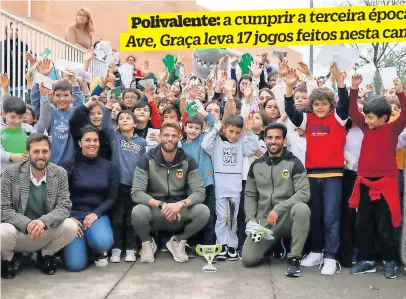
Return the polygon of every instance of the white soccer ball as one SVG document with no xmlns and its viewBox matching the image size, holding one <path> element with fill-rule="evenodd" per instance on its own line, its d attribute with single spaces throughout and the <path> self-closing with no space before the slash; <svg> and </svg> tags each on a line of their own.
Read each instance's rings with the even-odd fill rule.
<svg viewBox="0 0 406 299">
<path fill-rule="evenodd" d="M 251 238 L 254 242 L 258 242 L 261 241 L 262 237 L 260 234 L 254 232 L 254 233 L 251 234 Z"/>
</svg>

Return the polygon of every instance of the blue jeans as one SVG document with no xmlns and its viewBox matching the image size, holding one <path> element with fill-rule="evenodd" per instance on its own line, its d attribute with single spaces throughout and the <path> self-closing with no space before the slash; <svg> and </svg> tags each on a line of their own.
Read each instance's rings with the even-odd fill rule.
<svg viewBox="0 0 406 299">
<path fill-rule="evenodd" d="M 335 259 L 340 243 L 340 221 L 342 193 L 341 185 L 342 181 L 342 177 L 332 177 L 330 178 L 309 178 L 311 195 L 310 199 L 311 217 L 310 240 L 310 244 L 312 252 L 322 252 L 324 248 L 324 258 L 328 258 Z"/>
<path fill-rule="evenodd" d="M 109 250 L 113 244 L 113 234 L 108 216 L 101 216 L 86 230 L 84 230 L 84 234 L 81 238 L 77 237 L 68 245 L 64 249 L 64 261 L 67 270 L 75 272 L 83 270 L 88 265 L 88 251 L 87 247 L 89 247 L 92 252 L 96 254 L 100 254 Z M 82 222 L 89 213 L 90 212 L 72 211 L 72 217 Z"/>
</svg>

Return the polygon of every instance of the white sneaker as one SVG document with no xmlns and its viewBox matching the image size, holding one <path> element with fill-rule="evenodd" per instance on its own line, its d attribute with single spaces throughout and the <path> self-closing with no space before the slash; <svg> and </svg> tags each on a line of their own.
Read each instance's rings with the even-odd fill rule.
<svg viewBox="0 0 406 299">
<path fill-rule="evenodd" d="M 126 250 L 126 253 L 125 262 L 136 262 L 136 251 L 134 250 Z"/>
<path fill-rule="evenodd" d="M 333 275 L 336 273 L 340 273 L 341 271 L 341 266 L 335 259 L 325 258 L 324 257 L 323 263 L 320 265 L 319 270 L 321 267 L 321 274 L 324 275 Z M 337 270 L 337 265 L 339 266 L 339 270 Z"/>
<path fill-rule="evenodd" d="M 112 249 L 112 254 L 110 258 L 110 262 L 113 263 L 118 263 L 120 262 L 121 254 L 121 250 L 117 248 L 113 248 L 115 249 Z"/>
<path fill-rule="evenodd" d="M 322 253 L 318 253 L 310 252 L 308 255 L 303 258 L 300 264 L 301 266 L 306 267 L 310 267 L 314 266 L 319 265 L 322 263 L 323 259 L 323 255 Z"/>
<path fill-rule="evenodd" d="M 172 254 L 175 261 L 182 263 L 182 262 L 186 262 L 190 259 L 189 258 L 185 251 L 186 244 L 186 240 L 176 241 L 174 237 L 170 237 L 172 238 L 166 243 L 166 245 L 168 249 Z"/>
<path fill-rule="evenodd" d="M 140 260 L 143 263 L 150 263 L 154 262 L 154 255 L 157 249 L 157 246 L 153 238 L 151 238 L 151 241 L 147 241 L 142 243 L 142 248 Z"/>
<path fill-rule="evenodd" d="M 97 258 L 99 259 L 95 260 L 95 265 L 98 267 L 104 267 L 108 265 L 108 257 L 107 252 L 106 252 L 102 254 Z"/>
</svg>

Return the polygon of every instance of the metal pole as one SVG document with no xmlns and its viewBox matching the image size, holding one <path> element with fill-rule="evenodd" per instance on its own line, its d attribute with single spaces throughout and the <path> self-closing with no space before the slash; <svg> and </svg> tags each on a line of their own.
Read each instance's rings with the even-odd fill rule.
<svg viewBox="0 0 406 299">
<path fill-rule="evenodd" d="M 313 45 L 310 45 L 310 53 L 309 53 L 310 55 L 309 60 L 310 58 L 309 64 L 311 73 L 313 74 Z M 310 0 L 310 8 L 313 8 L 313 0 Z"/>
</svg>

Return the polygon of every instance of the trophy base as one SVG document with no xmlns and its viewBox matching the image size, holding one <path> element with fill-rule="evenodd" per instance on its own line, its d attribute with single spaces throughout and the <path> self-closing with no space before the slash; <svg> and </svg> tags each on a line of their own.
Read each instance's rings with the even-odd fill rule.
<svg viewBox="0 0 406 299">
<path fill-rule="evenodd" d="M 205 272 L 217 272 L 217 268 L 215 267 L 211 264 L 206 264 L 208 265 L 203 266 L 202 271 Z"/>
</svg>

